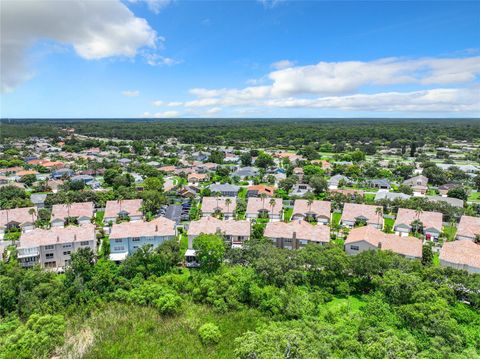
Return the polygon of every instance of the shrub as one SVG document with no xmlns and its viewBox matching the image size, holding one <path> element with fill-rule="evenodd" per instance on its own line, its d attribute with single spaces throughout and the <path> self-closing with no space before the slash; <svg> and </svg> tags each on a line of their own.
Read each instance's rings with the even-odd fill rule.
<svg viewBox="0 0 480 359">
<path fill-rule="evenodd" d="M 161 314 L 172 315 L 178 313 L 182 302 L 182 298 L 178 295 L 174 293 L 166 293 L 154 301 L 155 306 Z"/>
<path fill-rule="evenodd" d="M 204 345 L 215 344 L 219 342 L 221 338 L 221 334 L 219 329 L 215 324 L 211 323 L 206 323 L 200 327 L 198 332 L 201 340 Z"/>
</svg>

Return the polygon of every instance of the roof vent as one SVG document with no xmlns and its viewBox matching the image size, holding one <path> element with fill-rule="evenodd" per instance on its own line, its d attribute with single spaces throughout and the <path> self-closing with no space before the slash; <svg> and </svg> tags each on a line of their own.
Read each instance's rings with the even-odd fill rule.
<svg viewBox="0 0 480 359">
<path fill-rule="evenodd" d="M 58 243 L 60 239 L 58 235 L 57 236 L 57 241 Z"/>
<path fill-rule="evenodd" d="M 155 231 L 158 232 L 158 225 L 155 226 Z"/>
</svg>

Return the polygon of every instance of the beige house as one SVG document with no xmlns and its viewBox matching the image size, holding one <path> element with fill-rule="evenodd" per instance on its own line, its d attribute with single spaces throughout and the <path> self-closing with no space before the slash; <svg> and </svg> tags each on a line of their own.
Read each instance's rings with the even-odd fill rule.
<svg viewBox="0 0 480 359">
<path fill-rule="evenodd" d="M 329 243 L 330 239 L 330 230 L 328 226 L 320 225 L 313 225 L 300 219 L 301 220 L 294 220 L 288 223 L 282 222 L 271 222 L 267 223 L 264 234 L 264 236 L 272 241 L 278 248 L 293 249 L 298 249 L 304 247 L 309 243 L 324 244 Z"/>
<path fill-rule="evenodd" d="M 468 240 L 458 240 L 460 241 L 445 242 L 440 252 L 440 256 L 439 257 L 441 265 L 458 269 L 465 270 L 472 273 L 480 273 L 480 245 Z"/>
<path fill-rule="evenodd" d="M 222 214 L 225 219 L 233 218 L 236 205 L 236 197 L 203 197 L 202 202 L 202 216 L 205 217 L 212 216 L 215 214 Z"/>
<path fill-rule="evenodd" d="M 20 228 L 24 232 L 26 232 L 34 229 L 37 218 L 37 210 L 33 207 L 27 207 L 23 208 L 19 208 L 0 210 L 0 234 L 5 232 L 8 228 L 16 227 Z"/>
<path fill-rule="evenodd" d="M 156 247 L 165 241 L 176 238 L 176 222 L 164 217 L 160 217 L 149 222 L 143 221 L 127 222 L 117 223 L 113 224 L 110 236 L 110 259 L 117 262 L 124 260 L 126 257 L 145 245 L 150 245 Z"/>
<path fill-rule="evenodd" d="M 223 221 L 210 216 L 208 217 L 204 217 L 197 221 L 192 221 L 189 226 L 187 234 L 188 234 L 189 248 L 192 248 L 193 240 L 195 238 L 201 234 L 217 234 L 223 236 L 226 242 L 233 247 L 241 247 L 246 240 L 250 239 L 251 232 L 250 227 L 250 222 L 246 220 L 237 221 L 233 220 L 227 220 Z"/>
<path fill-rule="evenodd" d="M 296 199 L 294 205 L 292 215 L 292 220 L 303 219 L 311 218 L 322 224 L 329 224 L 331 217 L 331 202 L 327 201 L 314 200 L 309 205 L 309 201 L 304 199 Z"/>
<path fill-rule="evenodd" d="M 423 229 L 423 233 L 427 240 L 437 240 L 439 237 L 442 230 L 443 217 L 442 213 L 425 211 L 418 212 L 415 210 L 411 209 L 399 208 L 394 226 L 395 234 L 402 236 L 408 236 L 411 231 L 412 233 L 412 224 L 417 220 L 421 222 Z"/>
<path fill-rule="evenodd" d="M 29 267 L 38 264 L 45 268 L 62 269 L 70 264 L 71 254 L 79 248 L 90 248 L 96 253 L 96 243 L 95 226 L 89 223 L 79 226 L 57 227 L 53 227 L 47 230 L 38 228 L 21 235 L 19 245 L 17 252 L 18 258 L 22 266 Z"/>
<path fill-rule="evenodd" d="M 272 221 L 278 221 L 282 220 L 283 216 L 283 204 L 282 199 L 276 198 L 260 198 L 250 197 L 247 203 L 246 214 L 246 218 L 251 220 L 259 217 L 263 217 L 268 218 Z"/>
<path fill-rule="evenodd" d="M 422 259 L 422 249 L 423 245 L 422 240 L 412 237 L 399 237 L 393 234 L 387 234 L 371 226 L 365 226 L 363 227 L 358 227 L 351 230 L 344 244 L 345 251 L 350 255 L 355 255 L 368 250 L 389 250 L 410 259 Z"/>
<path fill-rule="evenodd" d="M 362 204 L 350 203 L 345 203 L 341 219 L 341 224 L 349 228 L 353 228 L 357 224 L 361 222 L 379 229 L 383 228 L 383 208 L 379 206 Z"/>
<path fill-rule="evenodd" d="M 117 200 L 107 201 L 103 220 L 106 225 L 110 222 L 115 222 L 117 218 L 129 216 L 130 221 L 137 221 L 142 219 L 143 215 L 141 209 L 143 202 L 141 199 L 134 199 L 130 200 Z"/>
<path fill-rule="evenodd" d="M 75 218 L 80 225 L 90 223 L 93 217 L 94 213 L 94 202 L 85 202 L 83 203 L 61 204 L 52 205 L 52 209 L 51 222 L 52 227 L 63 227 L 67 218 Z"/>
<path fill-rule="evenodd" d="M 474 217 L 463 215 L 460 220 L 457 230 L 456 237 L 457 240 L 466 240 L 475 241 L 480 234 L 480 217 Z"/>
<path fill-rule="evenodd" d="M 194 184 L 205 181 L 208 179 L 208 174 L 196 173 L 190 173 L 188 176 L 188 182 Z"/>
</svg>

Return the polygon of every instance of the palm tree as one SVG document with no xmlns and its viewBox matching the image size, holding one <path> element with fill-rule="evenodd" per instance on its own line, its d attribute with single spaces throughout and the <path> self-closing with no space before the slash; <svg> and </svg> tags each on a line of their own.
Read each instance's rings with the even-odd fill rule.
<svg viewBox="0 0 480 359">
<path fill-rule="evenodd" d="M 271 198 L 269 202 L 271 208 L 272 216 L 273 218 L 273 210 L 276 204 L 276 200 L 273 198 Z"/>
<path fill-rule="evenodd" d="M 225 203 L 227 207 L 227 213 L 229 213 L 229 207 L 232 202 L 233 201 L 229 198 L 228 197 L 225 201 Z"/>
<path fill-rule="evenodd" d="M 32 223 L 34 223 L 35 222 L 34 217 L 34 215 L 36 212 L 34 208 L 30 208 L 28 211 L 29 215 L 30 214 L 32 218 Z"/>
<path fill-rule="evenodd" d="M 260 197 L 262 201 L 262 209 L 265 209 L 265 201 L 266 197 L 267 197 L 265 193 L 261 193 L 260 196 Z"/>
<path fill-rule="evenodd" d="M 377 214 L 377 222 L 380 226 L 380 216 L 383 214 L 382 209 L 381 207 L 376 207 L 375 213 Z"/>
</svg>

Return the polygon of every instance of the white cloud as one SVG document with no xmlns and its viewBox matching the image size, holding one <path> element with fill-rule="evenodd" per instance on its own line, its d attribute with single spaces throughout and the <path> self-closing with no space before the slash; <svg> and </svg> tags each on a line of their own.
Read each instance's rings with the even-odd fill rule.
<svg viewBox="0 0 480 359">
<path fill-rule="evenodd" d="M 166 7 L 172 3 L 172 0 L 145 0 L 149 9 L 156 14 L 157 14 Z"/>
<path fill-rule="evenodd" d="M 170 57 L 167 57 L 156 54 L 152 53 L 154 54 L 145 54 L 144 56 L 147 61 L 148 64 L 152 66 L 171 66 L 177 64 L 182 62 L 179 60 L 174 59 Z"/>
<path fill-rule="evenodd" d="M 172 107 L 178 107 L 183 105 L 183 102 L 170 102 L 166 104 L 167 106 Z"/>
<path fill-rule="evenodd" d="M 288 60 L 281 60 L 271 64 L 271 67 L 275 69 L 279 70 L 292 67 L 295 65 L 295 62 Z"/>
<path fill-rule="evenodd" d="M 165 111 L 163 112 L 159 112 L 154 114 L 153 117 L 158 118 L 176 118 L 181 116 L 181 113 L 178 111 Z"/>
<path fill-rule="evenodd" d="M 158 100 L 154 101 L 152 103 L 153 106 L 159 107 L 164 105 L 164 101 Z"/>
<path fill-rule="evenodd" d="M 286 0 L 256 0 L 264 6 L 264 8 L 272 8 L 276 6 L 278 4 Z"/>
<path fill-rule="evenodd" d="M 136 97 L 140 95 L 140 91 L 138 90 L 127 90 L 122 92 L 122 95 L 128 97 Z"/>
<path fill-rule="evenodd" d="M 206 114 L 213 115 L 218 113 L 222 111 L 223 110 L 219 107 L 215 107 L 208 109 L 206 112 Z"/>
<path fill-rule="evenodd" d="M 72 0 L 68 1 L 43 0 L 41 1 L 1 1 L 1 57 L 2 67 L 0 75 L 2 91 L 12 91 L 16 86 L 30 78 L 33 74 L 27 65 L 26 52 L 35 42 L 47 39 L 72 46 L 76 53 L 81 57 L 88 60 L 117 56 L 134 57 L 140 48 L 145 47 L 156 48 L 157 34 L 149 25 L 146 20 L 135 16 L 121 1 L 115 0 L 91 1 Z"/>
</svg>

